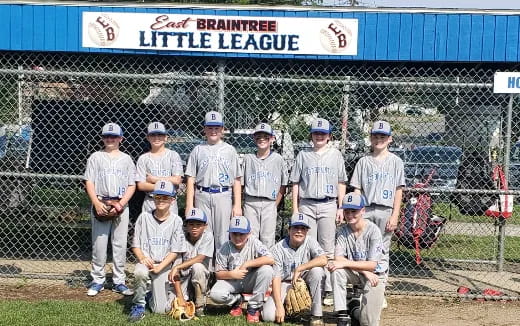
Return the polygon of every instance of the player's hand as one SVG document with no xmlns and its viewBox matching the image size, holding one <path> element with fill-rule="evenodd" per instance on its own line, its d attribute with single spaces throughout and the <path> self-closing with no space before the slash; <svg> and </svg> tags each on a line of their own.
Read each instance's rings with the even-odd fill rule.
<svg viewBox="0 0 520 326">
<path fill-rule="evenodd" d="M 138 262 L 144 265 L 150 270 L 152 270 L 154 267 L 154 261 L 149 257 L 144 257 L 143 259 Z"/>
<path fill-rule="evenodd" d="M 334 260 L 330 260 L 327 265 L 327 269 L 331 272 L 335 271 L 335 270 L 343 268 L 338 261 Z"/>
<path fill-rule="evenodd" d="M 344 209 L 338 208 L 336 212 L 336 224 L 338 225 L 342 223 L 344 219 L 343 210 Z"/>
<path fill-rule="evenodd" d="M 168 278 L 169 281 L 173 283 L 176 279 L 179 279 L 179 271 L 177 267 L 173 267 L 169 273 Z"/>
<path fill-rule="evenodd" d="M 100 216 L 107 215 L 109 212 L 108 208 L 104 204 L 104 203 L 100 201 L 96 201 L 98 202 L 93 203 L 94 207 L 98 216 Z"/>
<path fill-rule="evenodd" d="M 294 269 L 296 270 L 293 273 L 293 277 L 291 281 L 291 282 L 293 286 L 294 287 L 296 283 L 296 281 L 300 278 L 301 274 L 301 273 L 298 269 Z"/>
<path fill-rule="evenodd" d="M 245 278 L 248 272 L 248 270 L 247 269 L 243 269 L 237 268 L 231 271 L 231 276 L 232 274 L 233 279 L 240 279 L 240 280 Z"/>
<path fill-rule="evenodd" d="M 278 323 L 282 323 L 284 322 L 285 314 L 285 310 L 282 304 L 280 307 L 276 307 L 275 314 L 275 322 Z"/>
<path fill-rule="evenodd" d="M 242 216 L 242 209 L 240 205 L 234 205 L 232 209 L 232 216 L 230 217 L 238 216 Z"/>
<path fill-rule="evenodd" d="M 372 287 L 376 287 L 377 286 L 379 282 L 379 278 L 376 274 L 369 271 L 364 271 L 363 274 L 366 278 Z"/>
<path fill-rule="evenodd" d="M 158 179 L 160 178 L 154 176 L 150 174 L 147 174 L 146 177 L 146 182 L 154 184 L 161 179 Z"/>
<path fill-rule="evenodd" d="M 398 216 L 395 216 L 394 218 L 393 214 L 387 222 L 385 230 L 387 232 L 392 232 L 395 230 L 396 230 L 398 222 Z"/>
</svg>

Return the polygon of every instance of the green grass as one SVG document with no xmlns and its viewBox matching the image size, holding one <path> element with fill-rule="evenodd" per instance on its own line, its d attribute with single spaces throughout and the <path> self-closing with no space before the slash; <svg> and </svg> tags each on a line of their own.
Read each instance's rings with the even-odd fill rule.
<svg viewBox="0 0 520 326">
<path fill-rule="evenodd" d="M 425 249 L 421 251 L 421 256 L 430 258 L 449 259 L 464 259 L 493 260 L 497 258 L 498 248 L 498 241 L 496 236 L 486 236 L 482 237 L 463 235 L 452 235 L 442 234 L 435 246 L 429 249 Z M 511 237 L 507 236 L 505 240 L 505 244 L 504 257 L 506 262 L 511 262 L 520 263 L 520 237 Z M 394 240 L 392 250 L 395 253 L 407 253 L 414 257 L 416 251 L 398 246 Z"/>
<path fill-rule="evenodd" d="M 459 222 L 474 223 L 493 223 L 495 219 L 487 216 L 480 216 L 464 215 L 459 212 L 457 205 L 444 202 L 439 202 L 433 204 L 433 213 L 447 218 L 451 221 Z M 507 219 L 507 224 L 520 224 L 520 205 L 514 205 L 512 218 Z"/>
<path fill-rule="evenodd" d="M 128 325 L 127 318 L 129 308 L 128 303 L 122 302 L 114 302 L 104 303 L 80 301 L 45 300 L 46 301 L 30 302 L 19 300 L 0 300 L 0 325 L 7 325 L 11 326 L 20 325 L 32 325 L 37 326 L 42 325 L 88 325 L 103 326 Z M 145 318 L 136 325 L 152 325 L 156 326 L 165 325 L 184 325 L 188 326 L 193 325 L 221 326 L 230 325 L 248 325 L 245 320 L 245 317 L 238 318 L 227 315 L 227 310 L 219 309 L 204 317 L 196 321 L 182 322 L 175 321 L 168 317 L 163 315 L 153 314 L 147 310 Z M 266 325 L 275 325 L 268 323 L 262 323 Z"/>
</svg>

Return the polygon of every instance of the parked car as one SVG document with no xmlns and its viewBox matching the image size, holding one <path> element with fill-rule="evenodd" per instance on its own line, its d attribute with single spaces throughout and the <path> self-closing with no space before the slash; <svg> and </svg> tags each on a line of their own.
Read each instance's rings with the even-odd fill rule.
<svg viewBox="0 0 520 326">
<path fill-rule="evenodd" d="M 417 183 L 423 182 L 433 169 L 433 177 L 430 183 L 430 187 L 434 188 L 451 189 L 455 189 L 457 182 L 458 170 L 460 165 L 462 154 L 462 149 L 455 146 L 417 146 L 406 154 L 405 169 L 406 184 L 410 187 Z"/>
</svg>

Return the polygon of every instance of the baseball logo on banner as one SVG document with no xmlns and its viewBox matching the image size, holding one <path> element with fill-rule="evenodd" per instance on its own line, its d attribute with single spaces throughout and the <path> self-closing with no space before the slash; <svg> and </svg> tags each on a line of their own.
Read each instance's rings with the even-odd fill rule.
<svg viewBox="0 0 520 326">
<path fill-rule="evenodd" d="M 335 20 L 330 22 L 327 27 L 320 30 L 320 43 L 324 49 L 331 53 L 340 53 L 344 52 L 350 45 L 352 41 L 352 31 L 348 28 L 341 22 L 339 20 Z"/>
<path fill-rule="evenodd" d="M 106 14 L 100 14 L 95 20 L 88 23 L 88 33 L 90 38 L 96 45 L 101 46 L 109 46 L 115 42 L 119 34 L 119 26 L 116 21 Z"/>
</svg>

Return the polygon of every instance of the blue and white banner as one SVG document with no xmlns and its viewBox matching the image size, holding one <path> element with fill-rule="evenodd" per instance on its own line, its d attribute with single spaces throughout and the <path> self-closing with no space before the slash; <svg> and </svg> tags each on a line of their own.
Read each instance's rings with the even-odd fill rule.
<svg viewBox="0 0 520 326">
<path fill-rule="evenodd" d="M 82 47 L 94 48 L 139 49 L 145 50 L 221 52 L 250 53 L 329 55 L 356 55 L 358 43 L 358 19 L 314 18 L 223 16 L 215 16 L 191 14 L 169 14 L 105 12 L 83 12 L 82 23 Z"/>
</svg>

